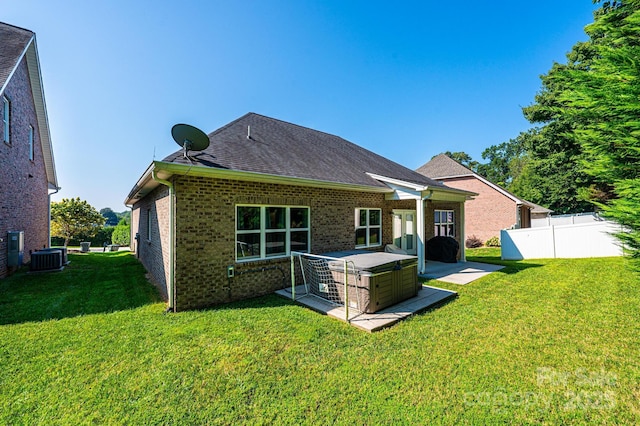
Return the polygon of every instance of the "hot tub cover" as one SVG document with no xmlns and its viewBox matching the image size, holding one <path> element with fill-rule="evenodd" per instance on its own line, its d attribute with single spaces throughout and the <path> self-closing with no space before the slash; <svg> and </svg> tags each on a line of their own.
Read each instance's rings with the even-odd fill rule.
<svg viewBox="0 0 640 426">
<path fill-rule="evenodd" d="M 374 273 L 386 271 L 396 268 L 400 268 L 417 263 L 417 257 L 409 255 L 383 252 L 373 252 L 362 250 L 350 250 L 348 251 L 331 252 L 323 254 L 324 256 L 342 259 L 352 263 L 357 271 Z M 339 267 L 343 264 L 339 262 L 331 262 L 330 260 L 329 265 L 333 268 Z"/>
</svg>

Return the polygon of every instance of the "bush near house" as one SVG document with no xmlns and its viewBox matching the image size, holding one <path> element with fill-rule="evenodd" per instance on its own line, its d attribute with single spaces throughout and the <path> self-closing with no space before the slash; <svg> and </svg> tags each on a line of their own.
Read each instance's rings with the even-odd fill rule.
<svg viewBox="0 0 640 426">
<path fill-rule="evenodd" d="M 126 219 L 122 219 L 115 228 L 112 235 L 112 243 L 117 244 L 123 246 L 130 246 L 130 225 Z"/>
<path fill-rule="evenodd" d="M 499 237 L 495 236 L 490 238 L 485 242 L 485 246 L 490 247 L 500 247 L 501 245 Z"/>
<path fill-rule="evenodd" d="M 468 248 L 475 248 L 482 247 L 483 245 L 483 241 L 478 238 L 474 235 L 471 235 L 465 242 L 465 247 Z"/>
</svg>

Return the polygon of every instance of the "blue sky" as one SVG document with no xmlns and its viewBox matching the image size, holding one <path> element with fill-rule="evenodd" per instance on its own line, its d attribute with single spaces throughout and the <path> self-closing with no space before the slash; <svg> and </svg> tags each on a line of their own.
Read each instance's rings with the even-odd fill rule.
<svg viewBox="0 0 640 426">
<path fill-rule="evenodd" d="M 540 87 L 539 75 L 546 73 L 554 61 L 563 62 L 572 45 L 587 38 L 582 28 L 592 21 L 592 0 L 492 1 L 320 1 L 285 0 L 242 1 L 84 1 L 0 0 L 1 20 L 36 32 L 59 182 L 62 188 L 53 200 L 78 196 L 96 207 L 124 211 L 123 200 L 154 157 L 159 160 L 178 149 L 169 132 L 174 123 L 185 122 L 196 126 L 208 133 L 246 113 L 254 112 L 335 134 L 413 169 L 443 151 L 464 151 L 480 162 L 483 149 L 510 139 L 531 126 L 522 116 L 521 107 L 530 104 Z"/>
</svg>

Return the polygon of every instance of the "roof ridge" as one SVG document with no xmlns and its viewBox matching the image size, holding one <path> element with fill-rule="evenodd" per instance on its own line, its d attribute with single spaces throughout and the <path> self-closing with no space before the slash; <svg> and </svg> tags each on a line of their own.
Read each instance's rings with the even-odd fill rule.
<svg viewBox="0 0 640 426">
<path fill-rule="evenodd" d="M 22 27 L 12 24 L 0 21 L 0 24 L 8 26 L 21 30 L 26 31 L 34 35 L 35 35 L 35 32 L 26 28 Z"/>
</svg>

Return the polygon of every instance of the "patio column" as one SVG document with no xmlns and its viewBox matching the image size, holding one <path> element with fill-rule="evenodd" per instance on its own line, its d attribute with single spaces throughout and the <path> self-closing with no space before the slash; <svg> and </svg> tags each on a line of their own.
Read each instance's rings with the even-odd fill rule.
<svg viewBox="0 0 640 426">
<path fill-rule="evenodd" d="M 425 217 L 424 200 L 421 196 L 416 199 L 416 217 L 417 239 L 418 272 L 418 274 L 423 274 L 426 272 L 426 268 L 425 255 L 426 251 L 425 228 Z"/>
<path fill-rule="evenodd" d="M 464 201 L 460 203 L 460 213 L 461 235 L 461 259 L 459 259 L 463 262 L 466 262 L 466 257 L 465 246 L 466 240 L 465 227 L 466 229 L 465 222 L 465 201 Z"/>
</svg>

